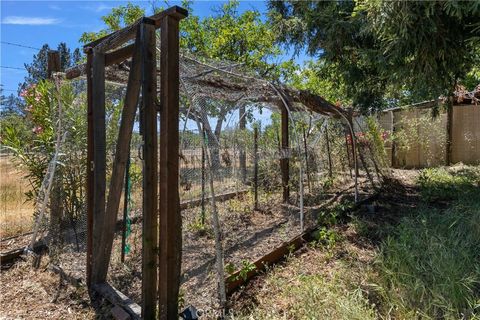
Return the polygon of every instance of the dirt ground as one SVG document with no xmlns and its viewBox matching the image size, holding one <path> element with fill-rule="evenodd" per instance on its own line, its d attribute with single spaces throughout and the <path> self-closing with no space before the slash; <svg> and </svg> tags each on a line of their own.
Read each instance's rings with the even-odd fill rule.
<svg viewBox="0 0 480 320">
<path fill-rule="evenodd" d="M 32 268 L 31 261 L 24 260 L 18 261 L 9 269 L 0 273 L 1 292 L 0 297 L 0 319 L 94 319 L 97 315 L 101 315 L 108 312 L 102 310 L 97 311 L 92 307 L 86 290 L 84 286 L 74 287 L 63 280 L 56 274 L 48 269 L 47 259 L 43 259 L 41 266 L 37 269 Z"/>
<path fill-rule="evenodd" d="M 400 220 L 407 211 L 417 205 L 419 201 L 419 194 L 414 182 L 419 172 L 415 170 L 401 170 L 397 169 L 392 172 L 393 183 L 374 200 L 375 210 L 374 215 L 365 207 L 357 208 L 355 215 L 361 218 L 365 225 L 364 233 L 369 233 L 367 238 L 349 223 L 341 223 L 334 227 L 336 233 L 340 239 L 332 251 L 308 245 L 306 245 L 294 254 L 287 258 L 286 262 L 279 264 L 265 274 L 258 276 L 230 297 L 232 311 L 236 319 L 250 319 L 250 310 L 254 310 L 256 305 L 260 304 L 271 309 L 272 314 L 278 314 L 278 310 L 289 310 L 291 304 L 296 304 L 295 297 L 289 296 L 283 296 L 283 300 L 276 300 L 273 306 L 270 299 L 272 290 L 278 290 L 274 287 L 282 283 L 295 281 L 303 276 L 316 275 L 320 274 L 327 279 L 333 279 L 339 276 L 346 277 L 341 281 L 359 283 L 368 287 L 369 280 L 366 271 L 370 269 L 378 252 L 378 245 L 384 236 L 383 226 Z M 369 297 L 370 301 L 375 301 L 376 297 Z M 349 279 L 352 275 L 356 279 Z"/>
<path fill-rule="evenodd" d="M 60 282 L 60 277 L 49 270 L 47 259 L 43 259 L 43 265 L 35 271 L 27 261 L 21 261 L 1 273 L 2 286 L 0 315 L 8 319 L 20 318 L 25 319 L 78 319 L 109 318 L 110 306 L 96 307 L 91 305 L 88 295 L 84 286 L 73 287 L 64 281 Z M 232 264 L 236 270 L 246 261 L 254 261 L 300 233 L 298 208 L 294 206 L 281 206 L 279 194 L 274 194 L 262 199 L 259 211 L 253 211 L 251 207 L 252 202 L 248 194 L 242 198 L 233 199 L 219 204 L 218 208 L 221 217 L 225 255 L 225 264 Z M 191 305 L 201 309 L 218 308 L 217 280 L 214 268 L 215 257 L 213 233 L 211 227 L 199 227 L 198 222 L 198 208 L 182 210 L 184 221 L 183 251 L 182 268 L 181 305 Z M 109 275 L 109 282 L 114 286 L 140 304 L 141 272 L 141 223 L 132 225 L 132 234 L 128 239 L 131 250 L 126 256 L 126 263 L 120 263 L 120 234 L 116 236 Z M 364 198 L 373 192 L 366 181 L 362 178 L 360 191 Z M 316 220 L 306 212 L 306 227 L 313 225 Z M 308 205 L 313 205 L 315 201 L 308 199 Z M 351 184 L 346 192 L 352 194 Z M 83 263 L 84 257 L 80 256 L 77 260 Z M 11 245 L 3 244 L 4 248 L 11 248 Z M 238 296 L 234 295 L 232 299 L 236 301 Z M 332 192 L 331 196 L 339 196 Z M 326 201 L 323 196 L 320 201 Z M 75 264 L 74 260 L 68 264 Z M 76 270 L 82 270 L 81 266 Z"/>
</svg>

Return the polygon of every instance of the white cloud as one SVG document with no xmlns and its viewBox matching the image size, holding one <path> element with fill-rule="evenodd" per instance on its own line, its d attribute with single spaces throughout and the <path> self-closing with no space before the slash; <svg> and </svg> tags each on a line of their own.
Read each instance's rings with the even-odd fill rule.
<svg viewBox="0 0 480 320">
<path fill-rule="evenodd" d="M 59 23 L 62 21 L 59 19 L 53 18 L 37 17 L 15 16 L 8 16 L 2 19 L 2 24 L 19 25 L 54 25 Z"/>
<path fill-rule="evenodd" d="M 61 9 L 59 6 L 55 5 L 49 5 L 49 7 L 51 10 L 60 11 Z"/>
<path fill-rule="evenodd" d="M 99 13 L 99 12 L 111 10 L 111 9 L 115 7 L 108 5 L 107 5 L 103 3 L 98 3 L 94 4 L 86 6 L 82 6 L 81 8 L 87 10 Z"/>
</svg>

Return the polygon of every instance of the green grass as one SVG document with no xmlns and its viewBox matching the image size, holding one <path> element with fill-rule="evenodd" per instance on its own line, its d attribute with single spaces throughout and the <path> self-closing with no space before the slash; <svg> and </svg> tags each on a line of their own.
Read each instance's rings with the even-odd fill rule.
<svg viewBox="0 0 480 320">
<path fill-rule="evenodd" d="M 286 265 L 272 269 L 255 293 L 252 308 L 236 319 L 475 319 L 480 320 L 480 167 L 456 166 L 449 168 L 424 169 L 420 172 L 417 182 L 420 200 L 415 208 L 408 207 L 392 214 L 395 219 L 381 219 L 372 215 L 355 217 L 349 223 L 344 237 L 340 236 L 330 245 L 319 240 L 315 248 L 302 256 L 290 258 Z M 385 216 L 396 205 L 392 203 L 383 203 Z M 382 235 L 370 238 L 373 233 Z"/>
<path fill-rule="evenodd" d="M 396 228 L 394 233 L 383 242 L 377 261 L 378 277 L 378 287 L 384 300 L 383 311 L 394 318 L 410 319 L 414 318 L 431 319 L 464 319 L 479 318 L 480 309 L 480 192 L 477 185 L 480 175 L 477 168 L 467 169 L 460 172 L 444 169 L 428 169 L 421 172 L 418 181 L 424 202 L 416 210 L 402 220 Z M 447 206 L 436 207 L 439 201 L 450 200 Z"/>
<path fill-rule="evenodd" d="M 301 320 L 314 319 L 329 319 L 362 320 L 376 319 L 377 315 L 374 307 L 368 300 L 364 291 L 354 285 L 355 281 L 344 276 L 349 273 L 347 264 L 336 266 L 328 276 L 317 274 L 309 274 L 310 268 L 302 263 L 302 259 L 294 258 L 290 260 L 288 268 L 278 268 L 269 275 L 265 287 L 270 288 L 275 288 L 275 292 L 263 292 L 255 298 L 260 302 L 254 309 L 243 315 L 232 317 L 232 319 L 253 319 L 257 320 L 268 319 L 297 319 Z M 324 257 L 318 256 L 318 262 L 322 261 Z"/>
</svg>

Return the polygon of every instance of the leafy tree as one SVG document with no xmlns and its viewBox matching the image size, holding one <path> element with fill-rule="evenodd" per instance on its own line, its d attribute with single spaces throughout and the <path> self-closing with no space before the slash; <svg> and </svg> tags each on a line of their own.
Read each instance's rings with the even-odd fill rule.
<svg viewBox="0 0 480 320">
<path fill-rule="evenodd" d="M 203 19 L 194 15 L 191 1 L 185 1 L 181 4 L 189 11 L 189 17 L 181 21 L 180 27 L 181 37 L 181 50 L 194 54 L 200 60 L 204 58 L 217 59 L 243 63 L 248 67 L 264 75 L 269 71 L 275 75 L 267 60 L 278 55 L 281 50 L 274 44 L 276 37 L 268 22 L 262 21 L 260 13 L 254 10 L 248 10 L 240 14 L 238 11 L 239 1 L 231 1 L 218 8 L 214 16 Z M 223 124 L 228 114 L 236 108 L 235 103 L 215 101 L 203 98 L 202 107 L 189 114 L 202 122 L 210 143 L 218 150 L 220 136 Z M 87 43 L 114 31 L 133 23 L 146 13 L 144 9 L 134 3 L 112 9 L 110 13 L 103 17 L 106 28 L 96 33 L 88 32 L 83 34 L 80 41 Z M 213 161 L 218 161 L 218 154 L 215 150 Z M 217 120 L 215 125 L 209 123 L 213 117 Z M 156 13 L 163 8 L 153 8 Z M 189 103 L 184 100 L 184 105 Z"/>
<path fill-rule="evenodd" d="M 476 1 L 470 1 L 460 2 L 452 0 L 448 1 L 426 1 L 418 2 L 386 1 L 372 2 L 364 8 L 368 13 L 369 22 L 376 36 L 379 40 L 382 49 L 390 63 L 391 77 L 394 82 L 399 83 L 404 82 L 406 86 L 411 92 L 420 96 L 434 99 L 443 94 L 449 96 L 453 95 L 453 91 L 460 80 L 464 79 L 474 64 L 478 65 L 478 43 L 480 39 L 480 3 Z"/>
<path fill-rule="evenodd" d="M 331 83 L 330 87 L 337 88 L 332 94 L 342 97 L 351 97 L 345 103 L 351 103 L 364 111 L 380 109 L 384 106 L 383 95 L 386 89 L 386 84 L 382 71 L 386 63 L 379 51 L 378 43 L 367 23 L 367 13 L 358 9 L 354 1 L 288 1 L 284 2 L 270 1 L 269 5 L 270 11 L 269 15 L 281 42 L 288 46 L 292 44 L 298 53 L 304 47 L 310 55 L 318 57 L 321 62 L 311 70 L 319 71 L 317 78 L 322 77 Z"/>
<path fill-rule="evenodd" d="M 281 42 L 294 45 L 297 49 L 306 48 L 309 53 L 318 57 L 321 61 L 319 70 L 334 70 L 335 78 L 327 73 L 325 78 L 334 83 L 341 83 L 339 96 L 350 96 L 352 104 L 365 112 L 377 110 L 390 103 L 402 103 L 434 98 L 442 94 L 451 95 L 455 84 L 467 76 L 473 65 L 478 65 L 474 57 L 479 51 L 474 47 L 479 35 L 479 1 L 461 2 L 452 0 L 407 2 L 403 1 L 367 1 L 366 2 L 348 1 L 332 1 L 328 2 L 306 1 L 269 2 L 270 20 L 274 23 Z"/>
</svg>

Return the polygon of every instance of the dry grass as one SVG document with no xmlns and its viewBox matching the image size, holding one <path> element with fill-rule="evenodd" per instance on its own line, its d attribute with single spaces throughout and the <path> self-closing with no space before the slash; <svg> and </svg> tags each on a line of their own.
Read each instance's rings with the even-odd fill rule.
<svg viewBox="0 0 480 320">
<path fill-rule="evenodd" d="M 48 270 L 48 258 L 44 258 L 39 269 L 32 268 L 31 261 L 19 261 L 11 268 L 0 273 L 0 282 L 4 289 L 0 290 L 0 319 L 73 319 L 77 320 L 86 319 L 108 319 L 109 310 L 107 306 L 96 310 L 91 306 L 89 297 L 86 288 L 82 286 L 76 287 L 72 286 L 65 281 L 60 281 L 60 276 Z"/>
<path fill-rule="evenodd" d="M 356 319 L 360 320 L 376 319 L 378 316 L 374 306 L 369 300 L 365 287 L 368 277 L 371 272 L 371 264 L 375 255 L 374 248 L 366 247 L 346 241 L 340 241 L 335 247 L 328 250 L 320 246 L 306 247 L 301 253 L 289 258 L 286 264 L 273 268 L 264 279 L 258 279 L 253 291 L 247 291 L 240 300 L 247 299 L 247 308 L 237 306 L 238 314 L 232 317 L 233 320 L 282 319 Z M 355 230 L 349 227 L 334 231 L 345 237 L 354 236 Z"/>
<path fill-rule="evenodd" d="M 29 189 L 28 183 L 24 177 L 24 172 L 18 169 L 18 166 L 13 162 L 11 157 L 0 157 L 0 237 L 3 238 L 26 232 L 30 230 L 32 225 L 32 217 L 34 210 L 32 202 L 26 202 L 26 198 L 25 194 Z"/>
</svg>

